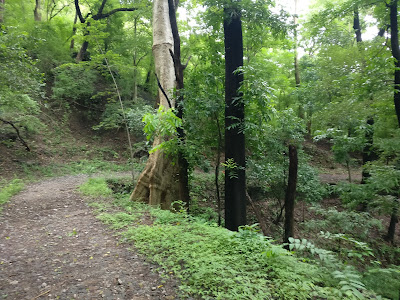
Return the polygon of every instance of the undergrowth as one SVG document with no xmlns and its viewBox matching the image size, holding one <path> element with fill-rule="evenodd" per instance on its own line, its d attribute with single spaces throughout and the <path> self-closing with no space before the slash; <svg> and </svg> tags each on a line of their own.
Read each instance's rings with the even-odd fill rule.
<svg viewBox="0 0 400 300">
<path fill-rule="evenodd" d="M 24 183 L 19 179 L 15 179 L 0 189 L 0 213 L 2 210 L 2 208 L 4 204 L 8 202 L 10 198 L 20 192 L 24 187 Z"/>
<path fill-rule="evenodd" d="M 175 203 L 173 207 L 182 207 L 173 212 L 151 207 L 141 203 L 130 201 L 128 194 L 120 193 L 91 204 L 97 209 L 98 218 L 114 229 L 118 229 L 123 241 L 134 244 L 137 250 L 153 262 L 158 264 L 160 273 L 164 276 L 172 275 L 180 281 L 180 293 L 181 298 L 224 299 L 384 299 L 380 296 L 375 296 L 369 291 L 373 284 L 366 286 L 372 279 L 371 274 L 377 274 L 376 268 L 368 271 L 364 277 L 365 281 L 355 269 L 339 263 L 335 265 L 338 260 L 319 260 L 310 256 L 298 256 L 292 251 L 288 251 L 270 239 L 258 233 L 255 226 L 244 226 L 237 232 L 231 232 L 204 219 L 188 215 L 179 202 Z M 105 179 L 91 179 L 84 189 L 92 190 L 88 186 L 95 186 L 97 191 L 103 191 L 102 195 L 109 196 L 110 190 Z M 324 253 L 336 254 L 326 250 L 320 250 Z M 379 276 L 379 280 L 385 277 Z M 146 224 L 142 223 L 145 218 Z M 384 276 L 388 274 L 383 271 Z"/>
<path fill-rule="evenodd" d="M 111 162 L 100 160 L 88 160 L 84 159 L 79 161 L 72 162 L 65 164 L 52 164 L 44 166 L 38 165 L 30 165 L 24 164 L 23 166 L 24 176 L 31 180 L 33 180 L 38 177 L 51 177 L 68 175 L 81 174 L 91 174 L 105 172 L 117 172 L 130 171 L 132 168 L 132 166 L 128 164 L 115 164 L 115 162 Z M 134 168 L 139 170 L 141 166 L 135 163 Z"/>
</svg>

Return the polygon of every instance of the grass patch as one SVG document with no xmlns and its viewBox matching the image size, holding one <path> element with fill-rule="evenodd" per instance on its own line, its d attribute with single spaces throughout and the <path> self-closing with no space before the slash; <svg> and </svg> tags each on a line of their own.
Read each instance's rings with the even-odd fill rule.
<svg viewBox="0 0 400 300">
<path fill-rule="evenodd" d="M 33 180 L 38 177 L 51 177 L 68 175 L 81 174 L 91 174 L 105 172 L 125 172 L 132 170 L 132 166 L 127 163 L 123 164 L 117 164 L 113 162 L 101 160 L 88 160 L 84 159 L 79 161 L 67 163 L 68 164 L 52 164 L 44 166 L 38 165 L 33 165 L 23 164 L 22 166 L 24 174 L 27 178 Z M 135 163 L 133 167 L 136 171 L 142 168 L 142 164 Z"/>
<path fill-rule="evenodd" d="M 2 206 L 9 201 L 10 198 L 20 192 L 24 187 L 25 186 L 21 179 L 14 179 L 9 183 L 4 186 L 4 187 L 0 189 L 0 213 L 2 210 Z"/>
<path fill-rule="evenodd" d="M 102 213 L 97 216 L 97 218 L 106 224 L 110 225 L 110 228 L 115 229 L 120 229 L 132 224 L 134 222 L 140 218 L 140 214 L 134 215 L 123 212 L 117 212 L 119 213 L 112 214 L 106 213 Z"/>
<path fill-rule="evenodd" d="M 102 196 L 110 196 L 112 195 L 112 191 L 108 186 L 105 178 L 89 178 L 89 180 L 85 183 L 81 185 L 80 184 L 79 190 L 81 193 L 87 196 L 99 197 Z"/>
</svg>

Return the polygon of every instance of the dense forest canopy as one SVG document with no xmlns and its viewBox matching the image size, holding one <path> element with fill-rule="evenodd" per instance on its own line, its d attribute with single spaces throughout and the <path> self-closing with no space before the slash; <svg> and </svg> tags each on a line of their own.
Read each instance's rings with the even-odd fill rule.
<svg viewBox="0 0 400 300">
<path fill-rule="evenodd" d="M 283 7 L 271 0 L 184 0 L 180 1 L 164 0 L 0 0 L 0 142 L 10 148 L 21 142 L 28 151 L 35 151 L 30 142 L 50 127 L 56 117 L 64 126 L 72 115 L 78 115 L 97 133 L 127 131 L 133 142 L 126 140 L 127 160 L 133 165 L 135 152 L 151 152 L 131 198 L 166 207 L 184 205 L 192 213 L 201 208 L 196 192 L 196 175 L 201 172 L 213 174 L 212 195 L 215 221 L 235 231 L 250 223 L 258 223 L 263 233 L 285 241 L 287 249 L 311 247 L 299 239 L 295 216 L 300 204 L 304 207 L 313 207 L 313 214 L 320 216 L 317 232 L 335 230 L 341 216 L 348 215 L 350 230 L 321 234 L 327 239 L 318 246 L 336 249 L 340 254 L 333 264 L 341 264 L 342 275 L 357 274 L 356 284 L 344 287 L 348 297 L 368 297 L 367 289 L 392 299 L 398 298 L 399 260 L 399 244 L 400 146 L 400 55 L 397 0 L 316 0 L 311 3 L 291 0 Z M 323 160 L 316 162 L 319 147 L 327 147 L 333 154 L 333 160 L 346 170 L 347 181 L 328 186 L 320 183 L 318 171 L 330 173 Z M 328 240 L 348 243 L 352 258 L 346 260 Z M 341 210 L 320 206 L 324 199 L 340 199 Z M 370 238 L 367 232 L 383 219 L 377 238 Z M 381 269 L 369 255 L 373 252 L 386 269 Z M 356 223 L 371 226 L 361 234 Z M 378 283 L 386 280 L 393 286 L 386 290 Z M 373 273 L 380 279 L 373 283 Z"/>
</svg>

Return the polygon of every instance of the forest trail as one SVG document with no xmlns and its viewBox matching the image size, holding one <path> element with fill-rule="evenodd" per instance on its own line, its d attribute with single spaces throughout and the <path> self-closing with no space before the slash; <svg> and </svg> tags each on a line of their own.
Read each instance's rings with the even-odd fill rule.
<svg viewBox="0 0 400 300">
<path fill-rule="evenodd" d="M 106 226 L 96 219 L 84 199 L 75 189 L 87 179 L 86 175 L 55 178 L 29 185 L 19 194 L 12 198 L 0 216 L 0 299 L 122 299 L 175 299 L 175 284 L 169 280 L 166 284 L 156 272 L 151 271 L 156 267 L 146 262 L 136 253 L 128 249 L 129 245 L 118 243 L 118 239 Z"/>
</svg>

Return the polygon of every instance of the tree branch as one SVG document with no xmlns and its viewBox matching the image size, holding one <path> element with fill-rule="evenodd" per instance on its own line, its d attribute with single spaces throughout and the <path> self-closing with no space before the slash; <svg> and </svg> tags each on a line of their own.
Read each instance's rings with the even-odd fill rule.
<svg viewBox="0 0 400 300">
<path fill-rule="evenodd" d="M 18 138 L 25 147 L 28 152 L 30 152 L 30 149 L 28 145 L 23 139 L 20 135 L 19 129 L 10 121 L 5 120 L 1 118 L 0 117 L 0 121 L 13 127 L 17 134 Z"/>
<path fill-rule="evenodd" d="M 103 0 L 101 5 L 98 11 L 98 14 L 102 14 L 104 7 L 107 1 L 108 0 Z"/>
<path fill-rule="evenodd" d="M 106 18 L 117 12 L 124 11 L 134 11 L 138 9 L 136 8 L 119 8 L 112 10 L 109 12 L 104 14 L 100 13 L 99 13 L 94 16 L 93 17 L 94 20 L 98 20 Z M 74 0 L 76 1 L 78 0 Z"/>
<path fill-rule="evenodd" d="M 80 8 L 79 4 L 79 0 L 74 0 L 76 11 L 76 12 L 81 23 L 85 23 L 86 19 L 85 21 L 85 18 L 83 18 Z"/>
<path fill-rule="evenodd" d="M 63 10 L 65 10 L 63 9 L 67 7 L 70 5 L 64 5 L 62 8 L 57 11 L 54 15 L 51 13 L 49 20 L 49 21 L 51 20 L 56 16 Z M 54 10 L 51 11 L 53 12 Z"/>
<path fill-rule="evenodd" d="M 156 73 L 154 73 L 157 80 L 158 87 L 159 87 L 163 94 L 166 98 L 167 101 L 169 105 L 169 108 L 173 108 L 172 107 L 170 100 L 165 91 L 161 85 L 161 84 L 158 77 Z"/>
</svg>

